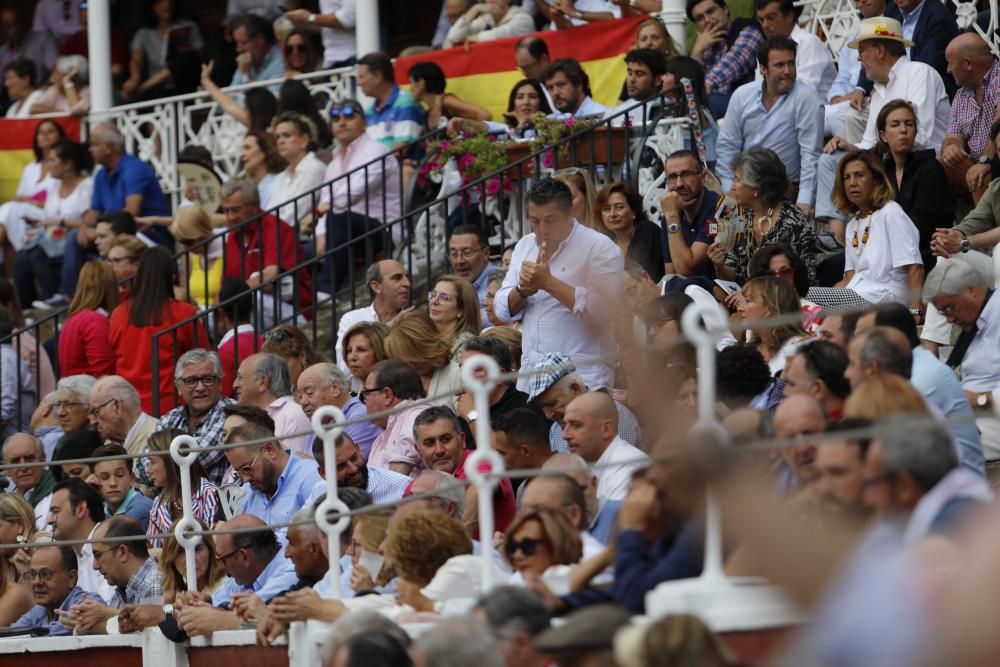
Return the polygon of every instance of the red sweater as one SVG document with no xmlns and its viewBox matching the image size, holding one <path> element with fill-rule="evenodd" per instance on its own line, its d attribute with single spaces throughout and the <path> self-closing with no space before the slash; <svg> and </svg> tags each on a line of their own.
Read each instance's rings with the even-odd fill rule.
<svg viewBox="0 0 1000 667">
<path fill-rule="evenodd" d="M 233 387 L 236 371 L 244 359 L 260 351 L 264 341 L 261 336 L 255 335 L 251 325 L 239 325 L 249 329 L 232 336 L 233 331 L 228 332 L 224 338 L 219 344 L 217 350 L 223 369 L 224 375 L 222 389 L 223 395 L 231 398 L 235 398 Z"/>
<path fill-rule="evenodd" d="M 189 304 L 172 299 L 167 302 L 160 324 L 137 327 L 128 322 L 132 302 L 128 301 L 118 306 L 111 315 L 109 338 L 111 345 L 115 352 L 117 374 L 129 381 L 139 392 L 144 412 L 158 417 L 175 407 L 173 380 L 175 362 L 184 352 L 207 345 L 207 338 L 202 326 L 196 321 L 176 329 L 158 339 L 157 357 L 159 364 L 157 380 L 160 394 L 159 405 L 153 406 L 152 374 L 153 370 L 153 335 L 169 328 L 197 314 L 197 309 Z"/>
<path fill-rule="evenodd" d="M 58 338 L 58 363 L 61 377 L 84 374 L 97 378 L 115 373 L 115 355 L 109 340 L 109 318 L 105 313 L 92 310 L 84 310 L 76 313 L 69 317 L 61 329 Z"/>
</svg>

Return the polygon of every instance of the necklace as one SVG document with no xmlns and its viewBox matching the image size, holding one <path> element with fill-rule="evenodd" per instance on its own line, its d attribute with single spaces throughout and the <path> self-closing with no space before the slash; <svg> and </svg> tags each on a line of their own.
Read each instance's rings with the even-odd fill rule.
<svg viewBox="0 0 1000 667">
<path fill-rule="evenodd" d="M 869 234 L 871 225 L 872 215 L 871 213 L 862 220 L 865 220 L 865 227 L 859 244 L 858 231 L 861 222 L 859 219 L 853 232 L 852 247 L 857 257 L 860 257 L 863 253 L 869 239 Z"/>
<path fill-rule="evenodd" d="M 771 218 L 774 209 L 769 208 L 765 216 L 761 216 L 754 220 L 751 226 L 751 232 L 749 242 L 751 257 L 761 245 L 764 237 L 773 222 Z M 758 240 L 755 233 L 759 233 L 760 239 Z M 766 231 L 764 228 L 766 224 Z"/>
</svg>

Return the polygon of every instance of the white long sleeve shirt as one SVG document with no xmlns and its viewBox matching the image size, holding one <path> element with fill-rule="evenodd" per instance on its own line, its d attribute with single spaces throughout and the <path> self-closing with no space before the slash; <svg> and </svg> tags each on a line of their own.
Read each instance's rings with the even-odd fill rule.
<svg viewBox="0 0 1000 667">
<path fill-rule="evenodd" d="M 616 351 L 614 311 L 621 298 L 624 258 L 618 247 L 605 235 L 574 222 L 570 233 L 549 258 L 550 271 L 555 278 L 573 287 L 575 291 L 575 303 L 572 311 L 545 291 L 540 291 L 529 297 L 518 314 L 511 314 L 509 306 L 510 294 L 517 285 L 522 263 L 536 260 L 540 249 L 534 233 L 525 236 L 515 246 L 510 267 L 494 302 L 495 311 L 502 321 L 522 321 L 522 367 L 534 366 L 544 354 L 560 352 L 569 356 L 590 390 L 613 387 Z M 528 392 L 532 378 L 525 376 L 518 379 L 518 389 Z"/>
<path fill-rule="evenodd" d="M 869 116 L 862 142 L 857 146 L 862 149 L 872 149 L 878 142 L 877 117 L 884 104 L 893 99 L 903 99 L 913 104 L 917 112 L 917 132 L 914 149 L 932 148 L 939 153 L 948 127 L 951 106 L 941 77 L 936 70 L 926 64 L 912 61 L 905 56 L 900 58 L 891 69 L 887 84 L 875 83 L 871 95 Z"/>
</svg>

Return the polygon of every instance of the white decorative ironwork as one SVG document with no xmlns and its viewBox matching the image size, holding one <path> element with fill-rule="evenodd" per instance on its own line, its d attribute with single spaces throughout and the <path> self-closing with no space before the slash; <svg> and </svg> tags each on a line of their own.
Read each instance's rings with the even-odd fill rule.
<svg viewBox="0 0 1000 667">
<path fill-rule="evenodd" d="M 798 23 L 806 30 L 824 39 L 824 43 L 830 51 L 835 62 L 838 61 L 840 51 L 844 44 L 852 38 L 858 27 L 860 20 L 854 0 L 807 0 L 794 3 L 803 9 Z"/>
<path fill-rule="evenodd" d="M 331 595 L 335 600 L 340 598 L 340 578 L 339 574 L 340 552 L 340 537 L 350 524 L 349 507 L 338 497 L 335 460 L 336 462 L 336 441 L 343 431 L 343 423 L 347 420 L 342 410 L 334 406 L 321 406 L 313 415 L 311 425 L 317 438 L 322 439 L 326 471 L 326 497 L 315 510 L 315 520 L 318 527 L 328 538 L 328 559 L 332 575 Z M 329 512 L 339 512 L 339 519 L 334 523 L 330 523 L 328 517 Z M 333 423 L 326 424 L 327 419 Z"/>
<path fill-rule="evenodd" d="M 998 5 L 997 0 L 988 0 L 989 21 L 985 30 L 978 22 L 979 14 L 978 3 L 972 2 L 961 2 L 957 0 L 947 0 L 947 3 L 954 6 L 958 25 L 961 30 L 973 29 L 986 41 L 995 55 L 1000 56 L 1000 37 L 997 33 L 1000 22 L 998 18 Z"/>
<path fill-rule="evenodd" d="M 196 554 L 196 548 L 203 538 L 199 535 L 188 534 L 201 528 L 193 514 L 192 495 L 191 467 L 197 459 L 198 454 L 190 450 L 199 446 L 197 440 L 189 435 L 180 435 L 173 439 L 170 446 L 170 456 L 179 467 L 179 471 L 181 483 L 182 507 L 183 516 L 175 527 L 174 534 L 178 544 L 185 549 L 186 576 L 187 590 L 192 591 L 197 591 Z M 187 453 L 182 455 L 182 448 L 186 448 Z"/>
<path fill-rule="evenodd" d="M 115 122 L 125 137 L 127 151 L 149 162 L 156 172 L 164 192 L 171 196 L 174 204 L 178 204 L 182 184 L 176 168 L 178 154 L 186 146 L 194 144 L 204 146 L 212 153 L 216 169 L 223 178 L 232 178 L 240 172 L 240 149 L 247 128 L 221 109 L 205 91 L 146 102 L 118 106 L 101 115 L 101 120 Z M 355 88 L 354 67 L 316 72 L 295 77 L 306 85 L 318 103 L 321 115 L 325 118 L 332 104 L 352 96 Z M 225 93 L 235 95 L 256 88 L 281 85 L 283 78 L 224 88 Z"/>
</svg>

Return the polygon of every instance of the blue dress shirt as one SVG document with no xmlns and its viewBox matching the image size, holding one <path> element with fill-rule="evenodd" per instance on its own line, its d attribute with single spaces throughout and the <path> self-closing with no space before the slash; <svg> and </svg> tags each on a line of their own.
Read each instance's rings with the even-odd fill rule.
<svg viewBox="0 0 1000 667">
<path fill-rule="evenodd" d="M 251 488 L 241 501 L 241 513 L 256 516 L 269 525 L 289 522 L 293 514 L 304 507 L 316 484 L 322 480 L 318 472 L 318 466 L 315 460 L 302 458 L 294 454 L 289 456 L 288 462 L 277 481 L 277 489 L 271 499 L 261 492 Z M 274 529 L 280 541 L 284 543 L 285 528 Z"/>
<path fill-rule="evenodd" d="M 58 620 L 50 621 L 47 608 L 41 605 L 36 605 L 14 622 L 10 627 L 17 628 L 48 627 L 50 636 L 66 636 L 73 633 Z M 72 589 L 57 610 L 68 611 L 73 605 L 81 603 L 85 596 L 104 604 L 106 603 L 98 594 L 86 592 L 78 586 Z"/>
<path fill-rule="evenodd" d="M 127 196 L 141 195 L 143 199 L 139 216 L 169 216 L 170 211 L 155 172 L 148 163 L 132 155 L 124 154 L 112 172 L 104 167 L 95 172 L 91 208 L 98 211 L 112 211 L 124 209 Z"/>
<path fill-rule="evenodd" d="M 742 85 L 733 93 L 725 123 L 721 128 L 717 144 L 717 172 L 725 192 L 731 188 L 734 175 L 731 166 L 738 154 L 750 146 L 762 146 L 772 149 L 786 166 L 789 181 L 800 183 L 797 203 L 812 204 L 816 188 L 816 168 L 823 145 L 824 113 L 822 102 L 813 88 L 798 80 L 790 92 L 780 97 L 768 111 L 762 102 L 764 82 L 755 81 Z"/>
<path fill-rule="evenodd" d="M 244 592 L 254 592 L 266 603 L 279 594 L 288 590 L 297 583 L 299 579 L 295 572 L 294 564 L 279 551 L 272 559 L 251 586 L 243 586 L 230 576 L 225 579 L 222 587 L 213 594 L 212 603 L 214 607 L 229 608 L 234 594 Z"/>
</svg>

